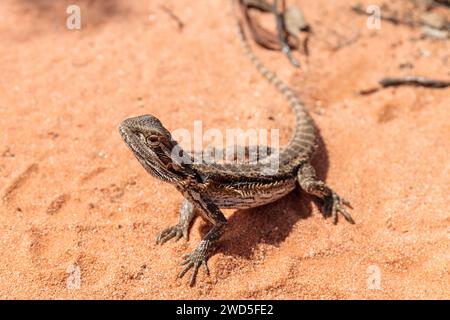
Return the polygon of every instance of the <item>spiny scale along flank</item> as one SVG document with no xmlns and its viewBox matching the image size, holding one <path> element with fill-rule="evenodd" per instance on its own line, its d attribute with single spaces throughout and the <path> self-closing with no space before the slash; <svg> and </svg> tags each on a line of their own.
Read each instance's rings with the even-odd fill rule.
<svg viewBox="0 0 450 320">
<path fill-rule="evenodd" d="M 242 26 L 240 22 L 236 20 L 239 38 L 246 55 L 262 76 L 266 78 L 269 82 L 275 86 L 278 91 L 282 93 L 289 102 L 291 107 L 294 111 L 296 124 L 294 133 L 289 142 L 280 152 L 280 163 L 298 162 L 305 160 L 309 160 L 315 150 L 317 145 L 316 138 L 316 130 L 314 122 L 305 107 L 300 101 L 296 93 L 273 72 L 267 69 L 260 60 L 254 53 L 247 40 Z"/>
</svg>

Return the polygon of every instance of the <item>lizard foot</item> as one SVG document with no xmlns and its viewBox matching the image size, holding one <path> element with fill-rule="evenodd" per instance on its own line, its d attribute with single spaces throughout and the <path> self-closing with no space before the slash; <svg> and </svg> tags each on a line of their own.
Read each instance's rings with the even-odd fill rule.
<svg viewBox="0 0 450 320">
<path fill-rule="evenodd" d="M 345 199 L 341 197 L 335 192 L 331 190 L 331 193 L 324 199 L 324 203 L 322 208 L 324 215 L 331 215 L 333 220 L 333 224 L 337 224 L 338 213 L 341 213 L 348 222 L 352 224 L 356 224 L 348 211 L 346 207 L 352 208 L 349 202 Z"/>
<path fill-rule="evenodd" d="M 198 273 L 198 270 L 202 264 L 205 270 L 206 274 L 209 275 L 209 269 L 207 265 L 207 256 L 206 251 L 202 243 L 191 253 L 183 256 L 184 261 L 180 264 L 185 266 L 181 272 L 179 273 L 178 278 L 182 278 L 192 267 L 193 271 L 190 280 L 190 286 L 193 286 L 195 283 L 196 277 Z"/>
<path fill-rule="evenodd" d="M 156 239 L 156 243 L 161 245 L 174 237 L 177 242 L 182 236 L 187 242 L 189 234 L 188 231 L 188 226 L 183 226 L 179 224 L 175 225 L 165 229 L 157 235 Z"/>
</svg>

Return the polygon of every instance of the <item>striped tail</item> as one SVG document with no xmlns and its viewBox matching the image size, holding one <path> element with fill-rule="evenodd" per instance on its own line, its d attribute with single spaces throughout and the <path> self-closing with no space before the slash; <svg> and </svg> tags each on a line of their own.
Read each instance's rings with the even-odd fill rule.
<svg viewBox="0 0 450 320">
<path fill-rule="evenodd" d="M 284 163 L 293 162 L 299 162 L 303 160 L 307 160 L 311 157 L 315 150 L 317 145 L 316 140 L 316 131 L 313 119 L 311 117 L 305 107 L 301 102 L 295 92 L 274 73 L 266 68 L 252 50 L 247 40 L 242 26 L 239 20 L 237 20 L 238 33 L 241 44 L 245 51 L 246 55 L 259 72 L 264 77 L 277 88 L 278 91 L 282 93 L 289 102 L 295 114 L 296 124 L 295 131 L 288 144 L 280 151 L 280 162 Z"/>
</svg>

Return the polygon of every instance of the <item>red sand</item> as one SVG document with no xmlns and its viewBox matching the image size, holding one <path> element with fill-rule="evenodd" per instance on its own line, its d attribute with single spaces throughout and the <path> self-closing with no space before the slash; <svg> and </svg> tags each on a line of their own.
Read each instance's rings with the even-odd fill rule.
<svg viewBox="0 0 450 320">
<path fill-rule="evenodd" d="M 337 227 L 322 219 L 315 205 L 298 191 L 273 204 L 253 210 L 225 211 L 230 223 L 215 255 L 209 260 L 210 278 L 201 271 L 195 288 L 189 288 L 187 279 L 175 280 L 182 254 L 191 252 L 208 226 L 198 218 L 191 230 L 191 240 L 157 246 L 153 238 L 162 229 L 177 222 L 181 196 L 174 188 L 147 175 L 120 138 L 116 127 L 126 117 L 148 113 L 158 116 L 169 129 L 185 128 L 192 130 L 194 120 L 202 120 L 205 128 L 279 128 L 285 143 L 293 127 L 293 118 L 284 99 L 262 79 L 246 59 L 237 40 L 228 1 L 134 1 L 132 5 L 121 1 L 82 1 L 82 31 L 70 31 L 65 28 L 67 2 L 5 0 L 0 2 L 0 88 L 1 128 L 0 153 L 0 298 L 96 298 L 167 299 L 256 298 L 299 299 L 450 298 L 449 195 L 450 91 L 407 87 L 388 89 L 363 97 L 356 92 L 372 87 L 381 77 L 413 74 L 444 79 L 450 77 L 449 42 L 419 39 L 420 31 L 383 22 L 381 31 L 367 30 L 364 18 L 348 10 L 355 1 L 299 1 L 314 31 L 310 41 L 310 57 L 300 56 L 302 69 L 294 70 L 281 53 L 256 49 L 257 54 L 295 88 L 308 105 L 320 129 L 327 152 L 322 149 L 314 161 L 324 179 L 353 203 L 354 227 L 341 219 Z M 67 288 L 68 270 L 80 268 L 81 288 Z M 164 4 L 175 12 L 185 24 L 182 32 L 160 5 Z M 367 284 L 374 270 L 380 272 L 380 288 L 371 290 Z M 336 51 L 332 48 L 360 33 L 357 41 Z M 413 69 L 399 69 L 403 63 L 413 63 Z"/>
</svg>

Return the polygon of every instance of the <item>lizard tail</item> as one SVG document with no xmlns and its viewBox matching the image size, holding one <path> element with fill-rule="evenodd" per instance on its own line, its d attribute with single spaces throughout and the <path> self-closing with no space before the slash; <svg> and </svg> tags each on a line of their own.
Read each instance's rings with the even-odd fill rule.
<svg viewBox="0 0 450 320">
<path fill-rule="evenodd" d="M 294 91 L 273 72 L 267 69 L 257 56 L 256 56 L 246 38 L 241 22 L 236 18 L 239 39 L 246 55 L 262 76 L 268 80 L 271 84 L 275 86 L 277 90 L 285 96 L 294 112 L 296 121 L 295 131 L 290 140 L 287 146 L 282 149 L 280 153 L 280 161 L 285 162 L 308 160 L 311 157 L 315 150 L 317 145 L 316 138 L 316 130 L 313 119 L 312 119 L 307 110 Z"/>
</svg>

